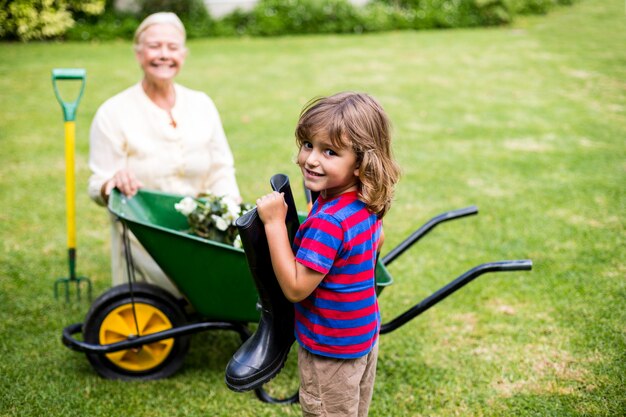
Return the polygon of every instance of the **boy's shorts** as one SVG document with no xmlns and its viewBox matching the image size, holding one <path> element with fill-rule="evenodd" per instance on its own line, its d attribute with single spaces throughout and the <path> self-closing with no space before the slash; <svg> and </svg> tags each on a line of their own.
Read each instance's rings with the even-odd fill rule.
<svg viewBox="0 0 626 417">
<path fill-rule="evenodd" d="M 299 394 L 303 417 L 322 416 L 346 416 L 363 417 L 367 416 L 373 392 L 378 352 L 378 341 L 370 352 L 361 358 L 351 359 L 340 359 L 330 358 L 313 354 L 300 346 L 298 350 L 298 366 L 301 380 Z"/>
</svg>

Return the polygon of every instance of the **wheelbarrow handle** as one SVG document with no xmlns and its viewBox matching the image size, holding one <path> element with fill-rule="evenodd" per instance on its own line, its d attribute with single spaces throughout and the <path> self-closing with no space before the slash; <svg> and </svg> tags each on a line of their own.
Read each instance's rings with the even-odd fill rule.
<svg viewBox="0 0 626 417">
<path fill-rule="evenodd" d="M 76 111 L 84 90 L 86 77 L 86 70 L 81 68 L 58 68 L 52 70 L 52 81 L 55 95 L 63 110 L 64 118 L 65 122 L 74 121 L 76 117 Z M 74 101 L 64 101 L 59 91 L 57 83 L 58 80 L 77 80 L 82 81 L 78 95 Z"/>
<path fill-rule="evenodd" d="M 381 325 L 380 334 L 388 333 L 395 330 L 449 296 L 481 275 L 490 272 L 500 272 L 530 270 L 532 269 L 532 260 L 507 260 L 481 264 L 469 270 L 454 280 L 438 290 L 389 322 Z"/>
<path fill-rule="evenodd" d="M 438 215 L 432 218 L 413 233 L 406 239 L 393 249 L 380 260 L 386 266 L 388 265 L 439 224 L 451 220 L 477 214 L 479 209 L 475 206 L 470 206 L 464 208 L 448 211 Z"/>
<path fill-rule="evenodd" d="M 481 265 L 483 273 L 488 272 L 500 272 L 513 271 L 532 270 L 533 265 L 532 260 L 527 259 L 523 260 L 510 260 L 494 262 L 489 263 Z"/>
</svg>

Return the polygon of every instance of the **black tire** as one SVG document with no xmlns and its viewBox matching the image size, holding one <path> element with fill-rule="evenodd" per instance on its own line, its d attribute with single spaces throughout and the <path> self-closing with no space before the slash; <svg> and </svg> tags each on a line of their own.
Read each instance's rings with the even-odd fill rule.
<svg viewBox="0 0 626 417">
<path fill-rule="evenodd" d="M 134 297 L 135 312 L 144 329 L 139 331 L 146 334 L 184 325 L 187 320 L 182 308 L 174 297 L 168 292 L 156 286 L 144 283 L 135 283 L 133 287 L 133 298 L 128 284 L 119 285 L 107 291 L 95 300 L 86 316 L 83 328 L 84 339 L 87 343 L 98 344 L 107 344 L 126 339 L 130 334 L 136 333 L 132 302 Z M 136 380 L 151 380 L 169 377 L 181 367 L 190 345 L 190 336 L 182 336 L 175 338 L 153 343 L 134 350 L 129 350 L 108 354 L 87 353 L 87 357 L 93 368 L 102 376 L 109 379 Z M 126 319 L 125 326 L 117 325 L 121 318 Z"/>
</svg>

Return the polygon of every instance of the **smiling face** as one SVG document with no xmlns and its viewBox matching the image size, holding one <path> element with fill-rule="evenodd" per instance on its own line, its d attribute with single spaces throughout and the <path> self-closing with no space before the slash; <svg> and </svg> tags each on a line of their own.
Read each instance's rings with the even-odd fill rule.
<svg viewBox="0 0 626 417">
<path fill-rule="evenodd" d="M 187 52 L 186 48 L 184 44 L 185 40 L 184 36 L 174 25 L 164 23 L 150 25 L 140 36 L 136 53 L 136 57 L 142 68 L 147 81 L 154 83 L 170 81 L 171 82 L 183 66 Z"/>
<path fill-rule="evenodd" d="M 356 153 L 349 147 L 334 147 L 329 139 L 321 135 L 316 135 L 308 140 L 302 141 L 298 155 L 297 162 L 301 169 L 306 187 L 312 191 L 321 193 L 323 198 L 332 198 L 349 191 L 356 191 L 358 187 L 358 167 Z"/>
</svg>

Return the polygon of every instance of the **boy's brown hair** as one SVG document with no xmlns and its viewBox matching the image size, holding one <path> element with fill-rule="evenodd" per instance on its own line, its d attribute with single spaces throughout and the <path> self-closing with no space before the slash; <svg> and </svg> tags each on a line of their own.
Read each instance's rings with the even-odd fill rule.
<svg viewBox="0 0 626 417">
<path fill-rule="evenodd" d="M 381 105 L 372 97 L 363 93 L 343 92 L 327 97 L 314 98 L 304 107 L 295 131 L 296 141 L 299 146 L 317 135 L 325 135 L 337 149 L 351 147 L 357 157 L 359 183 L 359 196 L 371 212 L 382 218 L 389 209 L 393 198 L 395 186 L 399 178 L 400 170 L 392 156 L 390 129 L 390 122 Z"/>
</svg>

